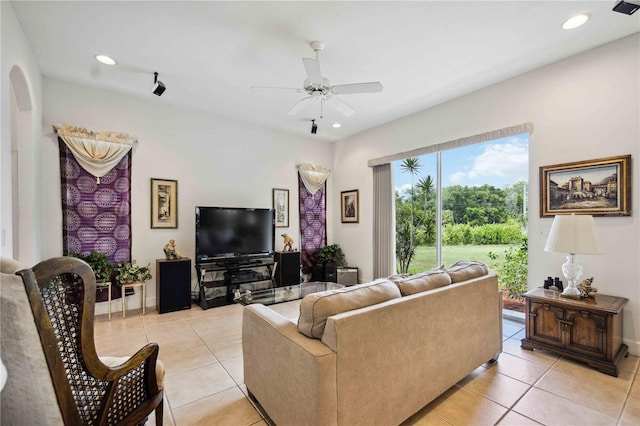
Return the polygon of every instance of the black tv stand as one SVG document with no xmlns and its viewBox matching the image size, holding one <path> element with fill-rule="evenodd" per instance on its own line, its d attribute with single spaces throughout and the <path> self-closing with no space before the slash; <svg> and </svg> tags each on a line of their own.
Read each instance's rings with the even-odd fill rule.
<svg viewBox="0 0 640 426">
<path fill-rule="evenodd" d="M 232 304 L 235 290 L 254 290 L 273 287 L 271 279 L 274 260 L 271 256 L 267 258 L 243 260 L 236 262 L 219 262 L 203 260 L 195 264 L 198 280 L 198 303 L 204 310 L 214 307 Z"/>
</svg>

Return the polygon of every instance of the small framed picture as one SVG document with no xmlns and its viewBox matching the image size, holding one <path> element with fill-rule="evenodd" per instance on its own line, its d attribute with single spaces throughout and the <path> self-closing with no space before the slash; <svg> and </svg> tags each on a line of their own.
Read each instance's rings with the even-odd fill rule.
<svg viewBox="0 0 640 426">
<path fill-rule="evenodd" d="M 275 227 L 280 228 L 289 227 L 289 189 L 281 189 L 273 188 L 273 207 L 275 210 Z"/>
<path fill-rule="evenodd" d="M 166 229 L 178 228 L 177 180 L 171 180 L 151 178 L 151 229 L 163 228 Z"/>
<path fill-rule="evenodd" d="M 352 190 L 348 191 L 341 191 L 341 223 L 359 223 L 359 190 Z"/>
</svg>

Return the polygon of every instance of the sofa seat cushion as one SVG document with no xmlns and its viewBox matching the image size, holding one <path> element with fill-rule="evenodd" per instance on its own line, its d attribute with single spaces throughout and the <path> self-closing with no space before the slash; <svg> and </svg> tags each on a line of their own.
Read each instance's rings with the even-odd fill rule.
<svg viewBox="0 0 640 426">
<path fill-rule="evenodd" d="M 326 323 L 328 317 L 341 313 L 384 302 L 401 296 L 398 286 L 386 279 L 380 279 L 371 282 L 338 289 L 315 293 L 305 296 L 300 303 L 300 316 L 298 320 L 298 330 L 303 334 L 312 338 L 321 339 L 323 334 Z"/>
<path fill-rule="evenodd" d="M 451 278 L 451 283 L 457 283 L 482 276 L 487 275 L 488 273 L 488 269 L 486 265 L 480 262 L 474 261 L 460 261 L 445 270 Z"/>
<path fill-rule="evenodd" d="M 405 296 L 445 286 L 451 284 L 452 280 L 443 267 L 424 272 L 415 274 L 405 278 L 397 280 L 396 283 L 402 295 Z"/>
</svg>

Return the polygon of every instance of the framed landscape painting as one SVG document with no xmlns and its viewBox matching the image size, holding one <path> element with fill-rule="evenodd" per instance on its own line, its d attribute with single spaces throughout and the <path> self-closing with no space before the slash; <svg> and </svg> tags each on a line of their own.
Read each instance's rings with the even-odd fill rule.
<svg viewBox="0 0 640 426">
<path fill-rule="evenodd" d="M 151 229 L 159 228 L 170 229 L 178 227 L 177 192 L 177 181 L 151 178 Z"/>
<path fill-rule="evenodd" d="M 620 156 L 540 167 L 540 217 L 550 217 L 559 214 L 589 214 L 595 216 L 629 216 L 631 212 L 631 188 L 630 155 Z"/>
<path fill-rule="evenodd" d="M 349 191 L 341 191 L 341 223 L 359 223 L 359 190 L 351 190 Z"/>
<path fill-rule="evenodd" d="M 275 227 L 278 228 L 289 227 L 289 190 L 285 189 L 281 189 L 273 188 L 273 207 L 275 210 Z"/>
</svg>

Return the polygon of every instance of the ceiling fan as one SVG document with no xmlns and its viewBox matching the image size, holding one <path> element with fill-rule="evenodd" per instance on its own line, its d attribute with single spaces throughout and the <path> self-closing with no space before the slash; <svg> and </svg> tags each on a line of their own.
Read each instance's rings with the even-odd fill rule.
<svg viewBox="0 0 640 426">
<path fill-rule="evenodd" d="M 316 52 L 316 59 L 308 58 L 303 58 L 303 62 L 307 77 L 304 82 L 302 88 L 252 87 L 252 89 L 282 89 L 305 93 L 309 95 L 298 102 L 288 111 L 286 115 L 291 116 L 295 115 L 301 111 L 306 105 L 314 101 L 320 101 L 321 115 L 322 119 L 322 105 L 326 103 L 342 114 L 348 117 L 353 115 L 356 111 L 350 106 L 335 95 L 366 93 L 381 92 L 384 86 L 379 82 L 374 82 L 358 83 L 338 85 L 332 85 L 329 79 L 322 77 L 320 65 L 318 58 L 319 53 L 323 51 L 324 47 L 323 43 L 319 41 L 312 41 L 309 46 Z"/>
</svg>

